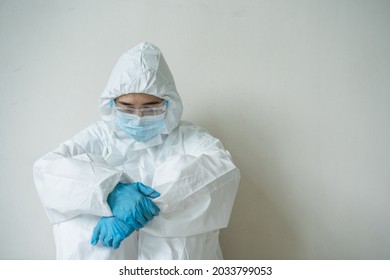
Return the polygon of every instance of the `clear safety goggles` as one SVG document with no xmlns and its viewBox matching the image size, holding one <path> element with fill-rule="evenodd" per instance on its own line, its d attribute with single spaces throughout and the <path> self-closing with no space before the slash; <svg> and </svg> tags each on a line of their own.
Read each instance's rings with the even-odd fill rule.
<svg viewBox="0 0 390 280">
<path fill-rule="evenodd" d="M 168 101 L 164 100 L 159 104 L 152 107 L 141 108 L 139 109 L 134 108 L 127 106 L 119 105 L 115 103 L 115 109 L 120 112 L 132 115 L 136 115 L 141 117 L 146 116 L 151 116 L 160 115 L 166 113 L 168 106 Z"/>
</svg>

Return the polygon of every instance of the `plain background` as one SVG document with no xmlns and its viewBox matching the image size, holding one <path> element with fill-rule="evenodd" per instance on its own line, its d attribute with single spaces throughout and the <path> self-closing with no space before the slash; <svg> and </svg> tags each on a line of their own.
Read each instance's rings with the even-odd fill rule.
<svg viewBox="0 0 390 280">
<path fill-rule="evenodd" d="M 55 251 L 51 228 L 37 195 L 32 179 L 32 165 L 35 160 L 100 117 L 97 109 L 98 99 L 119 56 L 126 50 L 143 41 L 150 41 L 161 48 L 174 76 L 185 106 L 184 117 L 206 128 L 223 142 L 241 171 L 242 179 L 229 227 L 221 232 L 221 243 L 226 259 L 390 259 L 390 1 L 304 0 L 185 0 L 112 0 L 54 1 L 0 0 L 0 259 L 54 259 Z"/>
</svg>

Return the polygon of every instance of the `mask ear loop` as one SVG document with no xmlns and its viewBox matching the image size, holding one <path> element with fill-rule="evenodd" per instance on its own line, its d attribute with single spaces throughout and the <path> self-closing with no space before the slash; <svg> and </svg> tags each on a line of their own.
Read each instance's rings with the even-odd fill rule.
<svg viewBox="0 0 390 280">
<path fill-rule="evenodd" d="M 164 127 L 162 131 L 162 134 L 168 134 L 166 123 L 167 119 L 168 112 L 169 102 L 168 100 L 165 100 L 165 108 L 166 110 L 164 118 Z M 165 132 L 167 133 L 164 133 Z"/>
<path fill-rule="evenodd" d="M 108 106 L 109 106 L 111 113 L 110 115 L 111 119 L 109 120 L 114 120 L 116 117 L 115 103 L 113 99 L 112 98 L 109 102 Z"/>
</svg>

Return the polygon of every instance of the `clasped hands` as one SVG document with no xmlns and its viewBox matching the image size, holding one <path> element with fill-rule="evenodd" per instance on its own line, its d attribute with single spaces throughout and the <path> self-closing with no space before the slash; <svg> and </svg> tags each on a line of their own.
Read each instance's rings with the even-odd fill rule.
<svg viewBox="0 0 390 280">
<path fill-rule="evenodd" d="M 114 216 L 108 217 L 102 217 L 94 228 L 91 241 L 91 245 L 96 245 L 100 239 L 103 245 L 117 249 L 122 241 L 131 234 L 134 230 L 142 228 L 149 221 L 159 214 L 160 209 L 150 200 L 159 196 L 161 194 L 140 182 L 130 184 L 118 183 L 114 190 L 108 196 L 107 201 Z"/>
</svg>

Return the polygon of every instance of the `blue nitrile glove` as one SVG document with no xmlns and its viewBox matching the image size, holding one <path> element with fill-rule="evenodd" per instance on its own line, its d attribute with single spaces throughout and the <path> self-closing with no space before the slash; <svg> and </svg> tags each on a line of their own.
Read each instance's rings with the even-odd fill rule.
<svg viewBox="0 0 390 280">
<path fill-rule="evenodd" d="M 138 182 L 136 183 L 126 184 L 122 183 L 118 183 L 114 190 L 108 195 L 107 201 L 114 216 L 136 229 L 140 229 L 149 221 L 159 214 L 160 209 L 153 203 L 151 199 L 160 196 L 158 192 L 147 186 Z"/>
<path fill-rule="evenodd" d="M 119 248 L 121 242 L 132 233 L 135 229 L 117 218 L 112 216 L 110 217 L 102 217 L 94 228 L 91 240 L 91 245 L 95 245 L 98 243 L 99 239 L 104 246 L 112 247 L 115 249 Z"/>
</svg>

